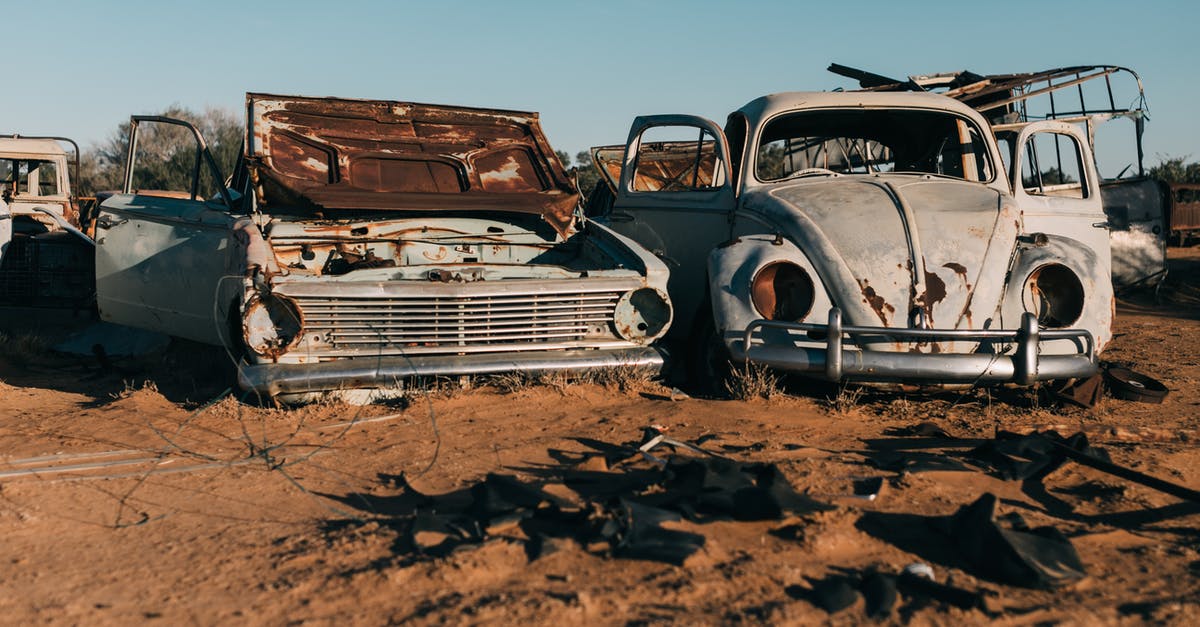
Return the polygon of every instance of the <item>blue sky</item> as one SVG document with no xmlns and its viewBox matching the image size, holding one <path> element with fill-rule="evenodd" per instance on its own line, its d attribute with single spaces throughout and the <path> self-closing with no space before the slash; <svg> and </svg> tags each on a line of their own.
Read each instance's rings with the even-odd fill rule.
<svg viewBox="0 0 1200 627">
<path fill-rule="evenodd" d="M 722 121 L 727 113 L 763 93 L 850 87 L 850 81 L 824 71 L 832 61 L 892 76 L 963 69 L 984 73 L 1031 71 L 1078 64 L 1119 64 L 1138 70 L 1144 80 L 1151 113 L 1146 136 L 1147 166 L 1168 155 L 1200 159 L 1200 38 L 1200 3 L 1187 1 L 966 3 L 962 2 L 660 2 L 613 0 L 586 3 L 505 1 L 475 2 L 268 2 L 212 0 L 204 3 L 140 2 L 92 2 L 14 3 L 5 10 L 4 46 L 11 51 L 0 109 L 0 132 L 69 135 L 86 144 L 105 138 L 131 113 L 155 113 L 172 104 L 240 110 L 247 91 L 389 99 L 540 111 L 552 144 L 572 154 L 591 145 L 623 142 L 633 116 L 648 113 L 695 113 Z"/>
</svg>

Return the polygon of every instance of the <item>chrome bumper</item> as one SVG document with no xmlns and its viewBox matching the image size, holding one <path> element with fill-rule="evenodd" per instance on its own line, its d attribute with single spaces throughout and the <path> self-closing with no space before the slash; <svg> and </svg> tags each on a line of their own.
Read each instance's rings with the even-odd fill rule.
<svg viewBox="0 0 1200 627">
<path fill-rule="evenodd" d="M 426 376 L 478 375 L 512 372 L 530 372 L 560 370 L 585 370 L 601 368 L 626 367 L 661 371 L 665 360 L 659 351 L 649 346 L 608 350 L 573 350 L 514 352 L 490 354 L 395 356 L 388 357 L 344 359 L 312 364 L 240 364 L 238 378 L 241 389 L 268 396 L 362 388 L 375 388 L 394 385 L 407 377 Z"/>
<path fill-rule="evenodd" d="M 781 370 L 799 372 L 832 381 L 893 382 L 936 384 L 1012 383 L 1030 385 L 1038 381 L 1087 377 L 1098 372 L 1094 337 L 1089 331 L 1080 329 L 1040 329 L 1034 314 L 1024 313 L 1017 330 L 950 330 L 847 326 L 842 324 L 840 309 L 834 308 L 829 311 L 829 324 L 791 323 L 759 319 L 748 324 L 741 340 L 731 348 L 735 360 L 757 363 Z M 989 341 L 1015 345 L 1015 353 L 927 353 L 880 351 L 846 346 L 848 338 L 853 345 L 855 336 L 907 341 Z M 754 331 L 767 328 L 803 331 L 813 335 L 824 334 L 825 346 L 811 348 L 755 342 Z M 1039 350 L 1042 340 L 1074 340 L 1081 346 L 1078 353 L 1060 355 L 1040 355 Z"/>
</svg>

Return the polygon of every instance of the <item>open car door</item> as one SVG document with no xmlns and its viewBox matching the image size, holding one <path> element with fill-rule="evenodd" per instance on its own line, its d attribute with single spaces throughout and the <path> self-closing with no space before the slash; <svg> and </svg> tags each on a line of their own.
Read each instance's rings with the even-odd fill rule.
<svg viewBox="0 0 1200 627">
<path fill-rule="evenodd" d="M 6 251 L 12 239 L 12 217 L 7 204 L 3 198 L 0 198 L 0 262 L 2 262 Z"/>
<path fill-rule="evenodd" d="M 213 344 L 222 344 L 228 338 L 226 316 L 243 283 L 244 244 L 234 235 L 239 216 L 232 214 L 233 200 L 200 132 L 189 122 L 156 116 L 132 116 L 123 192 L 107 199 L 99 208 L 95 222 L 97 304 L 103 320 Z"/>
<path fill-rule="evenodd" d="M 677 311 L 671 334 L 685 333 L 691 326 L 705 293 L 707 257 L 712 248 L 729 237 L 735 194 L 732 182 L 728 143 L 720 127 L 705 118 L 687 115 L 654 115 L 634 119 L 625 149 L 612 210 L 600 219 L 608 221 L 613 229 L 633 239 L 664 260 L 670 269 L 669 290 Z"/>
<path fill-rule="evenodd" d="M 1025 218 L 1025 231 L 1073 232 L 1077 239 L 1094 251 L 1101 252 L 1105 272 L 1111 272 L 1109 226 L 1103 207 L 1100 191 L 1100 179 L 1084 132 L 1073 124 L 1055 121 L 1043 121 L 1016 125 L 995 127 L 1002 146 L 1007 144 L 1010 151 L 1009 174 L 1017 204 Z M 1049 222 L 1070 224 L 1068 228 L 1047 226 Z"/>
</svg>

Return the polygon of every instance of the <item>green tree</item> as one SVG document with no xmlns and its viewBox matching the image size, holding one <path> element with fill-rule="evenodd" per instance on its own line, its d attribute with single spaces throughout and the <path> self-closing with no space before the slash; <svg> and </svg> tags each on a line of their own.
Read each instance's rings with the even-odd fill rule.
<svg viewBox="0 0 1200 627">
<path fill-rule="evenodd" d="M 579 151 L 575 158 L 575 165 L 580 191 L 585 195 L 590 194 L 601 177 L 593 162 L 590 151 Z"/>
<path fill-rule="evenodd" d="M 137 165 L 134 174 L 134 188 L 141 189 L 188 191 L 190 187 L 196 161 L 195 140 L 187 129 L 175 125 L 144 123 L 139 126 Z M 122 185 L 128 150 L 130 124 L 126 120 L 107 139 L 84 150 L 81 159 L 80 180 L 75 182 L 75 189 L 79 195 L 93 195 L 99 191 L 119 189 Z M 235 114 L 227 109 L 209 108 L 200 113 L 181 106 L 171 106 L 158 115 L 184 120 L 194 124 L 204 137 L 223 177 L 230 175 L 242 146 L 243 126 Z M 201 168 L 202 180 L 201 193 L 207 196 L 215 193 L 218 182 L 210 181 L 206 166 Z"/>
<path fill-rule="evenodd" d="M 1149 169 L 1150 176 L 1169 183 L 1200 183 L 1200 162 L 1185 163 L 1186 157 L 1171 157 L 1165 159 L 1159 164 Z"/>
</svg>

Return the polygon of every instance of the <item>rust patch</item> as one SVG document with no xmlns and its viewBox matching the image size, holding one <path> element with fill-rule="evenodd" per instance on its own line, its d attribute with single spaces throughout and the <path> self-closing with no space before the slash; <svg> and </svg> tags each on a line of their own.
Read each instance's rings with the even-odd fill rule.
<svg viewBox="0 0 1200 627">
<path fill-rule="evenodd" d="M 967 278 L 967 270 L 965 266 L 955 262 L 949 262 L 943 265 L 943 267 L 950 269 L 965 282 Z"/>
<path fill-rule="evenodd" d="M 963 318 L 967 319 L 967 328 L 974 328 L 972 317 L 971 304 L 974 295 L 971 289 L 971 285 L 967 280 L 967 269 L 960 263 L 950 262 L 942 265 L 954 272 L 962 282 L 967 293 L 966 299 L 957 320 L 954 322 L 957 329 Z"/>
<path fill-rule="evenodd" d="M 926 291 L 919 299 L 925 307 L 931 308 L 939 302 L 945 299 L 947 294 L 945 282 L 935 273 L 925 271 L 924 275 L 926 286 Z"/>
<path fill-rule="evenodd" d="M 943 280 L 937 274 L 927 271 L 924 272 L 926 290 L 914 299 L 914 303 L 924 312 L 926 321 L 928 328 L 935 328 L 934 308 L 936 304 L 944 300 L 947 295 L 946 286 Z"/>
<path fill-rule="evenodd" d="M 487 209 L 539 214 L 564 237 L 573 229 L 574 212 L 580 195 L 545 137 L 536 113 L 393 102 L 247 94 L 249 134 L 254 140 L 245 155 L 253 176 L 263 184 L 258 192 L 260 204 L 290 206 L 322 217 L 326 210 L 423 211 Z"/>
<path fill-rule="evenodd" d="M 888 315 L 894 315 L 895 307 L 887 303 L 881 295 L 880 297 L 866 279 L 860 279 L 859 284 L 865 301 L 873 309 L 885 327 L 890 326 Z"/>
</svg>

